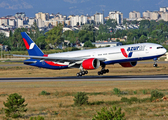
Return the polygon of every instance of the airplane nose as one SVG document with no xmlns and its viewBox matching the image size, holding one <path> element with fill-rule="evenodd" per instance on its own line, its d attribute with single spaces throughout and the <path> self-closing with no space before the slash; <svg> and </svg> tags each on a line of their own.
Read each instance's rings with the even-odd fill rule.
<svg viewBox="0 0 168 120">
<path fill-rule="evenodd" d="M 163 53 L 164 51 L 164 54 L 168 51 L 164 48 Z"/>
</svg>

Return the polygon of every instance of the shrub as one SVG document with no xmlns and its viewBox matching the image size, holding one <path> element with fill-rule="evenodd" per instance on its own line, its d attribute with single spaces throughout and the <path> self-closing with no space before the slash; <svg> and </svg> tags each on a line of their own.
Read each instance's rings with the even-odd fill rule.
<svg viewBox="0 0 168 120">
<path fill-rule="evenodd" d="M 105 107 L 104 106 L 101 110 L 101 112 L 97 112 L 97 115 L 94 115 L 93 119 L 91 120 L 123 120 L 125 115 L 125 113 L 121 113 L 121 108 L 117 109 L 114 105 L 112 109 L 111 107 L 109 110 Z"/>
<path fill-rule="evenodd" d="M 145 90 L 143 90 L 143 94 L 147 94 L 147 91 Z"/>
<path fill-rule="evenodd" d="M 129 99 L 125 97 L 122 97 L 121 100 L 123 102 L 127 102 Z"/>
<path fill-rule="evenodd" d="M 10 94 L 8 97 L 6 102 L 3 102 L 3 103 L 6 108 L 4 109 L 5 111 L 6 117 L 19 118 L 23 117 L 24 115 L 20 113 L 25 112 L 28 110 L 24 108 L 28 105 L 23 103 L 25 102 L 25 99 L 21 97 L 23 96 L 16 94 L 18 93 L 13 93 L 15 94 Z"/>
<path fill-rule="evenodd" d="M 118 94 L 116 95 L 120 94 L 121 91 L 119 90 L 121 89 L 115 88 L 113 90 L 115 94 Z"/>
<path fill-rule="evenodd" d="M 151 100 L 155 100 L 156 99 L 161 98 L 165 95 L 163 93 L 156 91 L 158 90 L 155 90 L 151 91 Z"/>
<path fill-rule="evenodd" d="M 30 120 L 44 120 L 44 117 L 40 116 L 36 117 L 31 117 Z"/>
<path fill-rule="evenodd" d="M 137 91 L 134 91 L 134 94 L 137 94 Z"/>
<path fill-rule="evenodd" d="M 88 104 L 88 97 L 85 92 L 79 92 L 73 97 L 76 97 L 72 100 L 74 100 L 74 104 L 76 105 L 80 105 L 79 106 L 84 104 Z"/>
<path fill-rule="evenodd" d="M 40 95 L 49 95 L 51 94 L 45 91 L 41 91 Z"/>
<path fill-rule="evenodd" d="M 131 97 L 130 100 L 131 101 L 137 102 L 138 100 L 138 98 L 136 97 Z"/>
</svg>

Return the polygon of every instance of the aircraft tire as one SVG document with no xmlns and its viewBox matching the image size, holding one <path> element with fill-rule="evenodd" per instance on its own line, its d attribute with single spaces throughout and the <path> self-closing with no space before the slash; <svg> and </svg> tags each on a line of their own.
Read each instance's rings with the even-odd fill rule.
<svg viewBox="0 0 168 120">
<path fill-rule="evenodd" d="M 106 73 L 109 73 L 109 69 L 106 69 Z"/>
<path fill-rule="evenodd" d="M 85 75 L 86 74 L 85 71 L 80 72 L 83 74 L 81 75 Z"/>
<path fill-rule="evenodd" d="M 158 65 L 157 64 L 153 64 L 153 67 L 157 67 Z"/>
<path fill-rule="evenodd" d="M 88 74 L 88 71 L 85 71 L 85 74 Z"/>
<path fill-rule="evenodd" d="M 76 75 L 79 76 L 80 76 L 78 72 Z"/>
</svg>

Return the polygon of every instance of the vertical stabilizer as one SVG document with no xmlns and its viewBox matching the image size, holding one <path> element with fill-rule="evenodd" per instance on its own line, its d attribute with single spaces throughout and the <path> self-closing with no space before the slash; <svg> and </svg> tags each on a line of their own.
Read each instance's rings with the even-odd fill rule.
<svg viewBox="0 0 168 120">
<path fill-rule="evenodd" d="M 43 56 L 44 54 L 41 50 L 34 42 L 27 34 L 26 32 L 21 32 L 22 37 L 27 50 L 29 55 L 34 56 Z"/>
</svg>

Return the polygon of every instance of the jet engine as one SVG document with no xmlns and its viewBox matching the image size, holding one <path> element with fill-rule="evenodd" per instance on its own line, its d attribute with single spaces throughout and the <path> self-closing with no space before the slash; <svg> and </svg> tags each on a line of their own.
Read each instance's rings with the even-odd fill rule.
<svg viewBox="0 0 168 120">
<path fill-rule="evenodd" d="M 137 62 L 138 61 L 133 61 L 135 62 L 130 62 L 118 63 L 123 67 L 132 67 L 136 66 Z"/>
<path fill-rule="evenodd" d="M 82 64 L 82 67 L 87 70 L 97 69 L 100 65 L 100 61 L 98 59 L 94 58 L 91 58 L 84 60 Z"/>
</svg>

